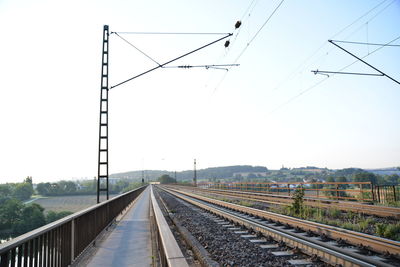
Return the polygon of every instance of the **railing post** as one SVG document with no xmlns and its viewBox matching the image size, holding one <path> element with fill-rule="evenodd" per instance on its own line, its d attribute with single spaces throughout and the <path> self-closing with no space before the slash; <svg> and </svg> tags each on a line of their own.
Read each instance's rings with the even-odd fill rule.
<svg viewBox="0 0 400 267">
<path fill-rule="evenodd" d="M 71 264 L 74 261 L 75 255 L 74 256 L 75 250 L 75 220 L 72 220 L 71 223 Z"/>
<path fill-rule="evenodd" d="M 336 197 L 338 201 L 339 199 L 339 184 L 336 184 Z"/>
<path fill-rule="evenodd" d="M 378 200 L 379 203 L 381 203 L 380 192 L 380 186 L 377 186 Z"/>
<path fill-rule="evenodd" d="M 0 255 L 1 259 L 0 263 L 0 267 L 5 267 L 9 266 L 9 253 L 8 251 L 4 253 L 5 254 Z"/>
<path fill-rule="evenodd" d="M 376 202 L 376 199 L 374 189 L 374 185 L 371 181 L 370 186 L 370 188 L 373 202 Z"/>
<path fill-rule="evenodd" d="M 396 188 L 394 184 L 393 186 L 393 202 L 397 201 L 396 200 Z"/>
</svg>

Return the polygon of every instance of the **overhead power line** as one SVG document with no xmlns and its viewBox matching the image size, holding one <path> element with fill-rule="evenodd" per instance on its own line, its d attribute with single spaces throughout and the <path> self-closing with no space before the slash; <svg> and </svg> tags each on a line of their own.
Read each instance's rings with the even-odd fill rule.
<svg viewBox="0 0 400 267">
<path fill-rule="evenodd" d="M 274 88 L 272 91 L 275 91 L 279 89 L 284 84 L 288 81 L 291 80 L 300 69 L 306 68 L 306 64 L 326 45 L 326 41 L 325 41 L 304 60 L 288 75 L 276 86 Z M 389 0 L 383 0 L 349 24 L 336 33 L 329 38 L 333 39 L 351 27 L 359 21 L 378 8 L 388 1 Z M 377 16 L 384 10 L 394 2 L 397 0 L 394 0 L 391 2 L 382 9 L 380 10 L 371 18 L 367 21 L 369 22 Z M 359 30 L 358 28 L 355 32 Z M 351 36 L 354 32 L 350 34 Z"/>
<path fill-rule="evenodd" d="M 333 75 L 325 77 L 325 78 L 308 87 L 304 90 L 302 91 L 298 94 L 292 97 L 288 100 L 274 109 L 269 113 L 269 115 L 275 112 L 283 107 L 287 105 L 296 99 L 300 97 L 311 90 L 317 87 L 326 81 L 331 77 L 335 75 L 335 73 L 333 73 Z M 358 62 L 359 62 L 359 60 L 355 60 L 355 61 L 339 69 L 337 72 L 341 72 L 351 66 Z M 363 57 L 361 58 L 363 59 L 369 56 L 386 46 L 381 46 L 379 47 Z M 400 36 L 392 40 L 385 44 L 388 45 L 400 39 Z"/>
<path fill-rule="evenodd" d="M 366 24 L 368 28 L 368 24 L 378 16 L 390 6 L 395 2 L 398 0 L 393 0 L 393 1 L 389 3 L 389 4 L 385 6 L 376 13 L 371 17 L 363 24 L 360 26 L 355 30 L 348 35 L 345 39 L 346 39 L 351 36 L 355 33 L 357 32 Z M 380 3 L 372 9 L 365 14 L 366 15 L 368 14 L 375 9 L 388 0 L 384 0 L 384 1 Z M 332 39 L 336 36 L 332 37 L 330 38 Z M 363 15 L 362 17 L 364 17 Z"/>
<path fill-rule="evenodd" d="M 249 13 L 250 16 L 250 14 L 256 5 L 258 1 L 259 0 L 253 0 L 247 8 L 243 15 L 242 16 L 241 21 L 245 21 L 244 20 L 248 13 Z"/>
<path fill-rule="evenodd" d="M 331 40 L 329 40 L 329 42 L 337 47 L 355 58 L 371 68 L 378 72 L 384 76 L 397 83 L 398 84 L 400 84 L 400 82 L 395 79 L 392 77 L 383 72 L 379 69 L 373 66 L 362 59 L 358 57 L 352 53 L 340 46 L 333 41 Z"/>
<path fill-rule="evenodd" d="M 254 35 L 250 40 L 245 47 L 238 56 L 234 62 L 236 63 L 243 54 L 258 35 L 265 26 L 270 20 L 272 17 L 280 7 L 283 3 L 286 0 L 281 0 L 281 1 L 278 5 L 266 20 Z"/>
<path fill-rule="evenodd" d="M 182 58 L 194 53 L 213 44 L 232 36 L 232 34 L 230 33 L 214 41 L 200 47 L 182 55 L 157 66 L 132 77 L 119 83 L 115 85 L 110 87 L 110 89 L 112 89 L 125 83 L 132 80 L 151 72 L 155 70 L 163 67 Z"/>
<path fill-rule="evenodd" d="M 281 1 L 278 5 L 268 17 L 266 20 L 254 35 L 246 45 L 234 61 L 236 64 L 239 59 L 244 53 L 255 39 L 261 31 L 263 29 L 283 3 L 286 0 L 281 0 Z M 226 72 L 218 83 L 213 92 L 214 94 L 218 88 L 222 83 L 225 79 L 227 75 L 227 73 Z"/>
</svg>

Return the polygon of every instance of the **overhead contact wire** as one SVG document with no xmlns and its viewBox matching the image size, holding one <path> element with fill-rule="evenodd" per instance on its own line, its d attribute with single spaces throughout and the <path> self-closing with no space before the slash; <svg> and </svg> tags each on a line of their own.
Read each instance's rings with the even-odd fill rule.
<svg viewBox="0 0 400 267">
<path fill-rule="evenodd" d="M 250 45 L 258 35 L 265 26 L 280 7 L 283 3 L 286 0 L 281 0 L 281 1 L 278 5 L 270 15 L 267 19 L 262 25 L 256 33 L 247 44 L 245 47 L 234 61 L 236 64 L 239 59 L 244 53 Z M 218 88 L 222 83 L 225 79 L 227 75 L 227 73 L 226 72 L 220 81 L 215 88 L 213 92 L 214 94 Z"/>
<path fill-rule="evenodd" d="M 294 76 L 306 63 L 310 61 L 312 57 L 313 57 L 328 43 L 324 42 L 317 49 L 300 64 L 287 76 L 286 76 L 285 80 L 279 83 L 272 91 L 276 91 L 277 90 L 284 84 Z M 383 0 L 378 4 L 359 17 L 351 23 L 338 32 L 336 33 L 331 37 L 328 39 L 332 39 L 334 38 L 352 26 L 363 18 L 388 1 L 389 0 Z M 394 0 L 386 6 L 371 18 L 367 21 L 371 21 L 373 19 L 389 6 L 394 2 L 396 1 Z M 351 36 L 354 32 L 350 34 Z M 355 30 L 358 31 L 359 29 Z"/>
<path fill-rule="evenodd" d="M 270 115 L 283 107 L 287 105 L 297 98 L 298 98 L 306 93 L 311 90 L 315 88 L 324 82 L 331 77 L 333 77 L 335 74 L 330 75 L 332 76 L 326 77 L 324 79 L 319 81 L 301 92 L 293 97 L 270 112 L 269 115 Z M 396 38 L 387 43 L 385 46 L 382 46 L 374 50 L 369 54 L 368 54 L 363 57 L 360 58 L 363 59 L 371 55 L 389 44 L 390 44 L 400 39 L 400 36 Z M 343 67 L 336 72 L 340 72 L 351 66 L 356 63 L 360 61 L 358 59 L 350 64 Z"/>
</svg>

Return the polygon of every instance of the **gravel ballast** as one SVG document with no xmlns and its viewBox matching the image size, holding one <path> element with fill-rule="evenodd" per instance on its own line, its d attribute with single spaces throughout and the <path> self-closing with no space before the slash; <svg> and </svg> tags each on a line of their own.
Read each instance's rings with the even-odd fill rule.
<svg viewBox="0 0 400 267">
<path fill-rule="evenodd" d="M 164 191 L 158 190 L 160 195 L 170 211 L 173 214 L 174 220 L 178 220 L 181 226 L 187 229 L 208 252 L 213 260 L 217 262 L 222 266 L 227 266 L 231 267 L 238 266 L 293 266 L 286 260 L 293 259 L 301 259 L 308 258 L 308 256 L 297 253 L 289 257 L 285 256 L 281 257 L 274 256 L 271 252 L 292 250 L 290 248 L 286 248 L 284 244 L 279 244 L 279 247 L 271 249 L 262 249 L 258 243 L 254 243 L 231 230 L 219 223 L 215 216 L 208 213 L 183 201 L 178 199 Z M 312 266 L 326 266 L 322 263 L 316 263 Z"/>
</svg>

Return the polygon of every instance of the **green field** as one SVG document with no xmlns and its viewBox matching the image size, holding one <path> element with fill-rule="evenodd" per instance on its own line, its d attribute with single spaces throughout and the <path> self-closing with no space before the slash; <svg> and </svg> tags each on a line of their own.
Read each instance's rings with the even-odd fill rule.
<svg viewBox="0 0 400 267">
<path fill-rule="evenodd" d="M 81 196 L 66 196 L 46 197 L 38 198 L 30 203 L 36 203 L 40 205 L 44 208 L 46 212 L 49 211 L 54 211 L 58 212 L 63 211 L 67 211 L 76 212 L 84 209 L 96 204 L 97 199 L 97 195 L 85 195 Z M 117 195 L 110 195 L 111 199 Z"/>
</svg>

